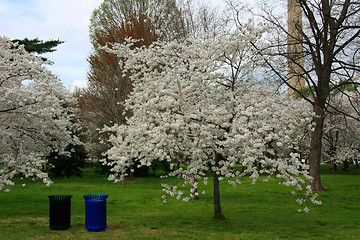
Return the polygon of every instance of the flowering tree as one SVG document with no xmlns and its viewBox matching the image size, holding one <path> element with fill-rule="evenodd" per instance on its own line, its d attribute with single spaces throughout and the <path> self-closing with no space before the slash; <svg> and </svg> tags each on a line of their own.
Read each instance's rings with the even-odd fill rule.
<svg viewBox="0 0 360 240">
<path fill-rule="evenodd" d="M 82 124 L 87 131 L 85 135 L 87 143 L 86 147 L 92 157 L 96 159 L 101 158 L 101 153 L 108 149 L 107 144 L 102 144 L 99 139 L 107 139 L 107 134 L 99 134 L 98 129 L 105 125 L 110 126 L 115 123 L 120 125 L 125 122 L 125 116 L 131 114 L 131 111 L 123 115 L 124 108 L 123 103 L 132 89 L 132 85 L 129 77 L 123 72 L 117 55 L 108 52 L 103 48 L 107 45 L 115 43 L 123 43 L 125 38 L 130 37 L 141 40 L 137 42 L 135 47 L 149 45 L 158 38 L 154 31 L 154 27 L 152 23 L 149 19 L 149 12 L 156 11 L 161 12 L 165 9 L 168 12 L 177 8 L 173 6 L 156 9 L 154 8 L 160 4 L 155 4 L 148 13 L 147 10 L 151 1 L 145 0 L 104 0 L 98 8 L 94 10 L 90 22 L 90 38 L 93 49 L 92 53 L 88 59 L 90 66 L 90 70 L 88 74 L 88 86 L 80 96 L 79 101 L 79 118 Z M 163 4 L 175 4 L 174 1 L 170 0 Z"/>
<path fill-rule="evenodd" d="M 350 159 L 356 159 L 359 153 L 360 147 L 360 131 L 359 121 L 350 116 L 360 116 L 357 109 L 360 109 L 360 99 L 359 94 L 355 88 L 350 91 L 345 91 L 339 92 L 332 96 L 330 103 L 334 108 L 327 113 L 324 122 L 324 156 L 333 164 L 332 171 L 337 172 L 336 165 L 337 162 L 344 162 Z M 344 169 L 346 170 L 345 164 Z"/>
<path fill-rule="evenodd" d="M 267 88 L 242 81 L 246 78 L 241 73 L 252 66 L 252 54 L 249 41 L 256 41 L 261 35 L 261 31 L 257 31 L 249 25 L 247 31 L 236 31 L 231 34 L 225 34 L 216 39 L 201 40 L 189 37 L 181 41 L 157 42 L 146 48 L 131 48 L 136 40 L 128 39 L 127 43 L 115 45 L 113 50 L 123 61 L 124 69 L 130 72 L 134 89 L 124 106 L 132 111 L 133 116 L 128 119 L 127 124 L 103 129 L 115 133 L 109 138 L 113 147 L 106 152 L 108 159 L 103 162 L 111 167 L 114 173 L 109 176 L 110 180 L 121 181 L 126 175 L 126 171 L 131 165 L 136 163 L 138 167 L 145 165 L 149 166 L 156 160 L 171 162 L 181 156 L 188 159 L 188 167 L 174 170 L 166 176 L 181 176 L 186 184 L 191 184 L 190 195 L 186 195 L 175 186 L 163 185 L 165 193 L 187 201 L 198 194 L 198 181 L 203 180 L 207 182 L 206 172 L 211 171 L 214 175 L 214 215 L 216 219 L 224 219 L 221 209 L 220 200 L 219 181 L 227 177 L 229 183 L 235 186 L 240 182 L 240 178 L 249 175 L 254 184 L 261 174 L 268 174 L 267 182 L 272 175 L 284 179 L 284 184 L 294 186 L 299 190 L 303 190 L 304 178 L 310 179 L 306 166 L 301 164 L 299 157 L 302 150 L 301 145 L 307 137 L 305 133 L 310 130 L 311 112 L 303 101 L 275 94 Z M 241 164 L 245 169 L 241 171 L 235 168 L 235 164 Z M 265 168 L 256 167 L 254 162 L 260 162 Z M 290 158 L 292 163 L 288 165 L 284 158 Z M 311 190 L 308 185 L 306 191 L 307 196 Z"/>
<path fill-rule="evenodd" d="M 80 96 L 79 101 L 79 118 L 85 129 L 86 129 L 87 147 L 92 157 L 96 158 L 100 158 L 103 151 L 107 149 L 106 145 L 100 143 L 99 138 L 107 139 L 106 135 L 100 135 L 97 129 L 103 127 L 104 125 L 121 124 L 125 121 L 125 115 L 122 114 L 124 109 L 122 105 L 132 88 L 130 78 L 123 73 L 122 68 L 119 64 L 119 60 L 117 56 L 106 51 L 101 47 L 117 42 L 123 42 L 125 38 L 130 36 L 137 39 L 143 39 L 143 41 L 139 42 L 139 46 L 148 45 L 156 39 L 156 35 L 152 33 L 150 24 L 146 24 L 147 16 L 143 14 L 138 16 L 135 11 L 132 15 L 127 16 L 127 20 L 120 25 L 116 25 L 109 20 L 105 14 L 101 20 L 97 24 L 101 25 L 93 32 L 92 44 L 95 50 L 89 58 L 90 70 L 88 74 L 88 86 Z M 126 115 L 130 115 L 129 111 Z"/>
<path fill-rule="evenodd" d="M 127 114 L 122 114 L 124 110 L 123 103 L 132 89 L 132 85 L 129 76 L 123 72 L 123 66 L 119 65 L 119 60 L 117 55 L 106 51 L 103 47 L 115 43 L 122 43 L 128 37 L 140 40 L 135 43 L 133 47 L 148 46 L 158 38 L 167 39 L 181 38 L 190 33 L 195 33 L 199 27 L 194 25 L 195 15 L 197 20 L 203 19 L 203 28 L 208 27 L 214 36 L 220 27 L 219 20 L 214 18 L 211 10 L 204 7 L 196 11 L 197 15 L 191 11 L 192 7 L 188 3 L 186 9 L 179 8 L 183 5 L 178 3 L 174 0 L 159 1 L 141 0 L 104 0 L 102 4 L 94 11 L 90 21 L 90 35 L 93 52 L 88 59 L 90 66 L 90 70 L 88 74 L 88 86 L 80 96 L 79 101 L 79 117 L 86 131 L 85 137 L 87 142 L 86 146 L 91 156 L 95 159 L 101 158 L 101 153 L 105 151 L 109 148 L 108 144 L 103 144 L 99 139 L 108 139 L 108 134 L 101 133 L 97 130 L 105 125 L 108 126 L 115 124 L 122 125 L 125 121 L 125 117 L 130 115 L 132 111 L 127 111 Z M 161 26 L 161 31 L 155 31 L 156 27 Z M 133 173 L 129 179 L 133 179 Z"/>
<path fill-rule="evenodd" d="M 16 173 L 26 177 L 36 177 L 42 179 L 48 186 L 51 182 L 46 173 L 42 172 L 42 168 L 46 163 L 46 157 L 50 151 L 55 151 L 60 153 L 64 153 L 64 149 L 68 144 L 73 142 L 70 133 L 70 120 L 71 116 L 68 111 L 64 106 L 70 99 L 60 81 L 43 66 L 44 62 L 41 58 L 37 57 L 26 52 L 22 45 L 18 46 L 17 43 L 12 43 L 7 37 L 0 37 L 0 119 L 1 123 L 0 128 L 1 143 L 0 154 L 0 190 L 10 191 L 5 186 L 14 184 L 11 180 Z"/>
<path fill-rule="evenodd" d="M 268 37 L 266 46 L 253 44 L 263 56 L 268 56 L 265 62 L 281 82 L 297 94 L 308 101 L 312 106 L 314 113 L 313 117 L 314 129 L 311 134 L 311 142 L 309 152 L 310 175 L 313 177 L 312 188 L 317 191 L 323 191 L 320 173 L 320 164 L 323 151 L 324 120 L 327 112 L 338 110 L 331 105 L 331 97 L 345 86 L 357 87 L 359 83 L 358 79 L 359 67 L 359 45 L 360 28 L 359 23 L 360 17 L 360 2 L 356 0 L 287 0 L 275 0 L 273 1 L 261 1 L 262 9 L 259 11 L 255 9 L 255 15 L 260 16 L 262 21 L 269 23 L 274 30 Z M 299 16 L 289 23 L 292 28 L 287 28 L 288 24 L 287 14 L 281 11 L 281 7 L 285 4 L 295 4 L 300 11 Z M 235 20 L 241 25 L 242 9 L 232 3 L 236 1 L 228 1 L 233 7 Z M 298 84 L 293 84 L 291 79 L 298 79 L 298 83 L 304 80 L 309 92 L 305 92 L 297 88 Z M 358 115 L 352 115 L 353 119 L 359 119 Z M 284 66 L 289 66 L 288 70 L 284 72 Z M 298 49 L 295 51 L 289 51 L 289 49 Z"/>
</svg>

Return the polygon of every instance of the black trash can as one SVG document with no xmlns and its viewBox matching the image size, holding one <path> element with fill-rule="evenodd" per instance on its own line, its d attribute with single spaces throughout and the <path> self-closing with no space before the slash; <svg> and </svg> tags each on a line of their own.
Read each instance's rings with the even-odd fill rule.
<svg viewBox="0 0 360 240">
<path fill-rule="evenodd" d="M 88 231 L 95 232 L 104 231 L 107 227 L 106 204 L 106 200 L 108 196 L 109 195 L 103 194 L 97 194 L 93 195 L 85 195 L 83 196 L 85 200 L 85 227 Z"/>
<path fill-rule="evenodd" d="M 65 230 L 69 228 L 70 227 L 71 207 L 71 199 L 72 195 L 49 195 L 50 203 L 49 207 L 50 229 L 55 230 Z"/>
</svg>

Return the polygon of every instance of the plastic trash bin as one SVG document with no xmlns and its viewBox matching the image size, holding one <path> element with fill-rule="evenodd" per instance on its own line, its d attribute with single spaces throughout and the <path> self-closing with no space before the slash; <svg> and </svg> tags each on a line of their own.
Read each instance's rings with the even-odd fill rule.
<svg viewBox="0 0 360 240">
<path fill-rule="evenodd" d="M 48 197 L 50 201 L 49 207 L 50 229 L 55 230 L 65 230 L 69 228 L 70 227 L 71 207 L 71 199 L 72 195 L 49 195 Z"/>
<path fill-rule="evenodd" d="M 108 196 L 109 195 L 103 194 L 96 194 L 94 195 L 85 195 L 83 196 L 85 200 L 85 228 L 89 231 L 96 232 L 100 231 L 104 231 L 107 227 L 106 206 L 106 200 Z"/>
</svg>

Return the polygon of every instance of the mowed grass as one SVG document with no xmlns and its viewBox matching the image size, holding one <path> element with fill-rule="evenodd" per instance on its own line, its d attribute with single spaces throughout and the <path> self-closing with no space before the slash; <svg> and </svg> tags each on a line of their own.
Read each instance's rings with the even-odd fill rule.
<svg viewBox="0 0 360 240">
<path fill-rule="evenodd" d="M 345 173 L 340 170 L 337 174 L 330 174 L 330 165 L 323 165 L 322 182 L 327 191 L 320 193 L 319 199 L 324 203 L 319 206 L 310 204 L 310 212 L 306 214 L 297 212 L 298 208 L 296 201 L 297 197 L 290 194 L 291 189 L 279 184 L 275 180 L 268 183 L 260 182 L 253 186 L 249 180 L 244 179 L 243 184 L 234 188 L 225 181 L 221 182 L 221 201 L 223 212 L 226 218 L 223 222 L 213 219 L 212 183 L 210 178 L 207 187 L 200 183 L 200 188 L 206 190 L 206 195 L 200 195 L 200 200 L 192 200 L 187 203 L 174 199 L 168 198 L 168 204 L 163 204 L 161 197 L 163 195 L 161 183 L 173 184 L 177 182 L 181 185 L 181 179 L 160 179 L 155 177 L 137 178 L 135 182 L 127 182 L 126 188 L 121 188 L 121 184 L 116 184 L 108 181 L 106 176 L 97 175 L 93 173 L 91 169 L 87 169 L 82 178 L 76 177 L 69 179 L 53 179 L 55 183 L 50 188 L 39 182 L 33 182 L 29 180 L 18 180 L 18 184 L 10 189 L 9 193 L 0 192 L 0 239 L 159 239 L 340 239 L 360 239 L 360 170 L 351 165 L 351 171 Z M 88 194 L 109 194 L 107 201 L 107 217 L 108 229 L 103 232 L 88 232 L 85 228 L 85 219 L 84 200 L 82 196 Z M 49 230 L 49 200 L 47 195 L 73 195 L 71 202 L 71 228 L 67 230 Z M 26 187 L 21 187 L 22 182 L 26 183 Z"/>
</svg>

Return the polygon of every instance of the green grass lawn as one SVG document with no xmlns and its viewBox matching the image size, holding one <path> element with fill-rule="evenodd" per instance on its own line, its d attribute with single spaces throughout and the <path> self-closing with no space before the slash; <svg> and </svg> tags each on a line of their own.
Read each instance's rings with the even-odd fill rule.
<svg viewBox="0 0 360 240">
<path fill-rule="evenodd" d="M 82 178 L 76 177 L 69 179 L 54 179 L 54 184 L 48 188 L 41 183 L 24 180 L 26 187 L 22 188 L 20 182 L 7 193 L 0 192 L 0 239 L 138 239 L 342 239 L 360 239 L 360 170 L 351 165 L 351 171 L 346 173 L 340 171 L 336 174 L 330 174 L 330 165 L 323 165 L 322 182 L 327 191 L 320 193 L 319 199 L 324 203 L 319 206 L 310 204 L 310 212 L 306 214 L 297 212 L 296 196 L 290 195 L 290 189 L 273 181 L 266 183 L 260 182 L 255 185 L 251 184 L 250 180 L 246 180 L 235 189 L 224 180 L 221 184 L 221 201 L 223 212 L 226 218 L 224 221 L 217 221 L 213 217 L 211 178 L 208 185 L 204 187 L 207 193 L 200 196 L 200 200 L 192 200 L 187 203 L 173 199 L 168 198 L 168 204 L 163 204 L 161 197 L 163 195 L 161 184 L 178 181 L 179 179 L 137 178 L 136 182 L 131 183 L 127 182 L 127 188 L 121 188 L 121 184 L 116 184 L 108 181 L 106 176 L 95 175 L 91 170 L 86 170 Z M 96 233 L 85 230 L 85 219 L 84 200 L 82 196 L 87 194 L 109 194 L 107 201 L 107 217 L 108 227 L 106 231 Z M 49 200 L 47 195 L 73 195 L 71 202 L 71 223 L 72 227 L 68 230 L 49 230 Z"/>
</svg>

